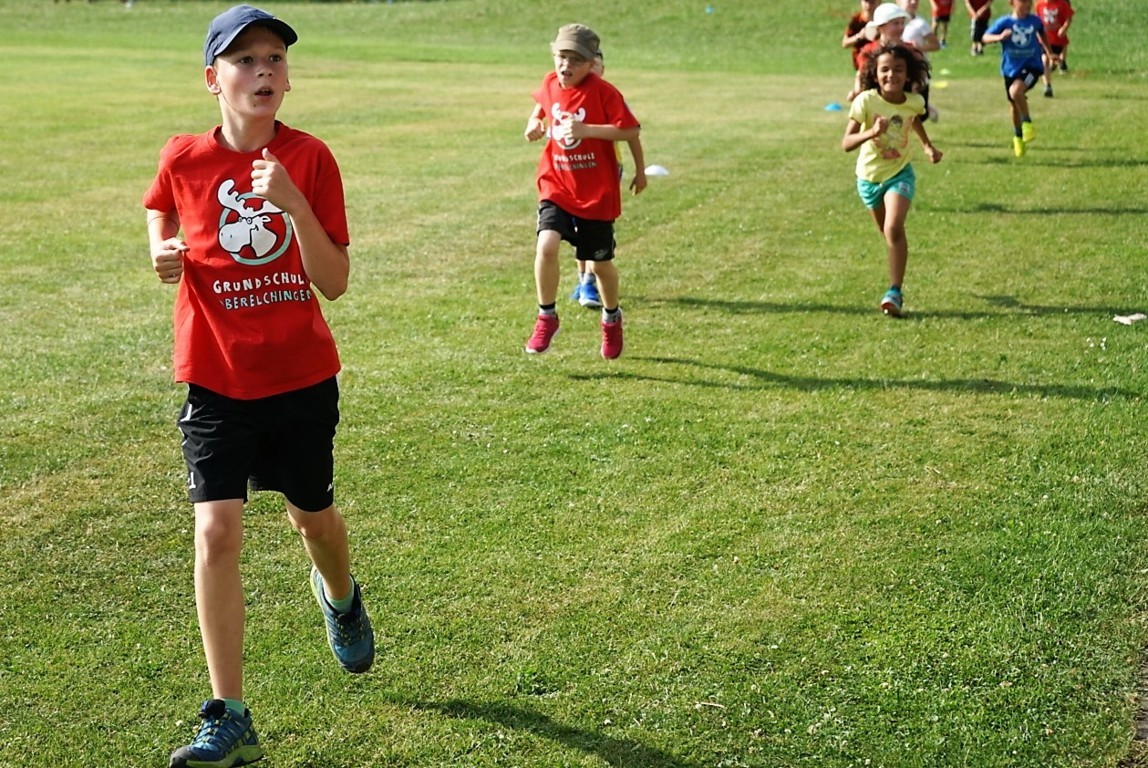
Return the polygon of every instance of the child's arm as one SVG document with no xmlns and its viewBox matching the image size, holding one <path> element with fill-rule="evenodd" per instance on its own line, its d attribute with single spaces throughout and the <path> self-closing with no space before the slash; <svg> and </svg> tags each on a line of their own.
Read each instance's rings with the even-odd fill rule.
<svg viewBox="0 0 1148 768">
<path fill-rule="evenodd" d="M 183 259 L 188 249 L 187 244 L 179 238 L 180 222 L 177 212 L 147 209 L 147 225 L 152 265 L 161 282 L 174 284 L 179 282 L 183 271 Z"/>
<path fill-rule="evenodd" d="M 526 140 L 532 142 L 541 138 L 546 135 L 545 112 L 540 104 L 535 104 L 534 108 L 529 116 L 524 133 Z"/>
<path fill-rule="evenodd" d="M 335 300 L 347 290 L 350 267 L 347 247 L 333 242 L 320 223 L 307 199 L 294 183 L 286 169 L 270 151 L 264 148 L 262 159 L 252 162 L 252 192 L 275 205 L 290 216 L 299 245 L 303 266 L 309 280 L 329 300 Z"/>
<path fill-rule="evenodd" d="M 882 116 L 876 116 L 872 127 L 867 131 L 863 131 L 860 123 L 853 119 L 849 119 L 842 142 L 842 147 L 845 152 L 850 152 L 856 149 L 866 142 L 875 138 L 885 132 L 888 126 L 888 119 Z"/>
<path fill-rule="evenodd" d="M 985 44 L 990 44 L 1004 41 L 1012 36 L 1012 28 L 1007 26 L 998 33 L 993 33 L 986 31 L 982 38 L 982 42 Z"/>
<path fill-rule="evenodd" d="M 627 142 L 631 156 L 633 160 L 635 168 L 634 175 L 629 187 L 634 195 L 640 194 L 646 187 L 648 182 L 645 172 L 644 152 L 641 144 L 640 137 L 634 137 Z"/>
<path fill-rule="evenodd" d="M 937 164 L 942 160 L 943 153 L 932 144 L 928 136 L 925 128 L 919 117 L 914 117 L 912 123 L 912 129 L 920 141 L 926 155 L 932 164 Z"/>
<path fill-rule="evenodd" d="M 567 135 L 571 140 L 596 139 L 611 141 L 623 141 L 628 142 L 640 135 L 640 127 L 627 128 L 623 129 L 611 124 L 590 124 L 574 121 L 557 124 L 554 128 L 555 138 L 561 141 Z"/>
<path fill-rule="evenodd" d="M 1056 58 L 1047 39 L 1047 34 L 1043 29 L 1038 32 L 1037 37 L 1047 61 L 1052 61 Z"/>
</svg>

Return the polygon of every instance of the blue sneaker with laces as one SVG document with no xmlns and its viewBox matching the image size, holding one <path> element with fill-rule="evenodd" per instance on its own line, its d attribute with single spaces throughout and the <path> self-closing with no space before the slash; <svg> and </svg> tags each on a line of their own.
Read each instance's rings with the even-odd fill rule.
<svg viewBox="0 0 1148 768">
<path fill-rule="evenodd" d="M 595 282 L 592 278 L 591 280 L 580 285 L 580 294 L 578 302 L 581 306 L 589 308 L 602 308 L 602 302 Z"/>
<path fill-rule="evenodd" d="M 264 754 L 252 724 L 251 712 L 247 709 L 241 716 L 228 709 L 224 701 L 217 699 L 205 701 L 199 713 L 202 723 L 197 736 L 191 744 L 175 750 L 170 757 L 169 768 L 231 768 L 248 765 L 262 759 Z"/>
<path fill-rule="evenodd" d="M 310 577 L 311 589 L 323 612 L 329 644 L 336 658 L 346 671 L 357 674 L 367 672 L 372 665 L 375 653 L 373 632 L 371 623 L 362 601 L 359 585 L 352 580 L 354 594 L 352 607 L 346 613 L 340 614 L 328 602 L 324 593 L 322 576 L 313 565 Z"/>
</svg>

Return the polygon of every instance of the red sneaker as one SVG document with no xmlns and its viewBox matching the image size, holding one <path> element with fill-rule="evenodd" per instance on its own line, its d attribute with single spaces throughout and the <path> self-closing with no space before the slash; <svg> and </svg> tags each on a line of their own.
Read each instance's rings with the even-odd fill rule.
<svg viewBox="0 0 1148 768">
<path fill-rule="evenodd" d="M 623 339 L 622 318 L 620 312 L 617 322 L 609 323 L 604 321 L 601 323 L 602 333 L 602 339 L 601 354 L 604 359 L 616 359 L 621 355 L 623 348 Z"/>
<path fill-rule="evenodd" d="M 559 319 L 557 315 L 550 315 L 540 314 L 537 318 L 533 332 L 525 347 L 525 351 L 530 354 L 540 354 L 545 352 L 549 349 L 552 339 L 559 329 Z"/>
</svg>

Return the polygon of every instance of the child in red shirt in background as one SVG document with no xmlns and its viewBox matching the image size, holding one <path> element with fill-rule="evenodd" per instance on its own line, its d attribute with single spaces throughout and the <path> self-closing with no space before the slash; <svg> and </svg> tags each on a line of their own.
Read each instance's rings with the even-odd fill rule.
<svg viewBox="0 0 1148 768">
<path fill-rule="evenodd" d="M 615 262 L 614 221 L 622 214 L 618 163 L 614 142 L 636 139 L 641 128 L 619 91 L 592 71 L 600 47 L 600 37 L 584 25 L 572 24 L 561 27 L 551 47 L 554 67 L 532 96 L 547 118 L 541 120 L 532 110 L 524 134 L 528 142 L 547 138 L 537 170 L 539 204 L 534 269 L 538 307 L 534 330 L 524 349 L 528 354 L 546 353 L 559 326 L 556 302 L 560 278 L 559 255 L 563 239 L 575 246 L 577 259 L 593 262 L 602 302 L 602 358 L 619 358 L 623 348 L 622 313 L 619 304 L 619 280 Z"/>
<path fill-rule="evenodd" d="M 965 5 L 970 17 L 970 31 L 972 43 L 970 53 L 975 56 L 983 55 L 984 50 L 983 37 L 991 21 L 992 13 L 991 6 L 992 0 L 965 0 Z"/>
<path fill-rule="evenodd" d="M 867 36 L 866 26 L 872 19 L 873 13 L 880 0 L 860 0 L 860 9 L 851 18 L 844 33 L 841 44 L 841 48 L 852 48 L 852 61 L 854 70 L 858 70 L 862 66 L 861 49 L 873 39 Z"/>
<path fill-rule="evenodd" d="M 931 0 L 932 14 L 932 20 L 931 27 L 933 32 L 936 36 L 942 48 L 947 48 L 947 35 L 952 13 L 953 0 Z"/>
<path fill-rule="evenodd" d="M 1044 62 L 1045 70 L 1043 77 L 1045 97 L 1052 97 L 1051 72 L 1058 67 L 1063 73 L 1068 71 L 1066 55 L 1069 42 L 1068 31 L 1073 19 L 1074 11 L 1069 0 L 1037 0 L 1033 12 L 1042 19 L 1052 58 L 1046 56 Z"/>
</svg>

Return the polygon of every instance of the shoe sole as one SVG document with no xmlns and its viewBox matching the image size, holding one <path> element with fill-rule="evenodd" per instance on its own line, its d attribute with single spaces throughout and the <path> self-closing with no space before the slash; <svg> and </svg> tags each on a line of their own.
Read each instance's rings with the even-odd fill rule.
<svg viewBox="0 0 1148 768">
<path fill-rule="evenodd" d="M 227 756 L 221 761 L 208 761 L 192 759 L 179 760 L 173 759 L 169 764 L 169 768 L 216 768 L 224 764 L 230 768 L 238 768 L 256 763 L 265 757 L 265 753 L 259 745 L 247 745 L 239 748 Z"/>
<path fill-rule="evenodd" d="M 603 306 L 601 301 L 597 300 L 579 299 L 578 304 L 583 307 L 599 309 Z"/>
<path fill-rule="evenodd" d="M 551 336 L 550 341 L 545 348 L 539 350 L 531 348 L 529 345 L 524 346 L 524 350 L 527 354 L 536 355 L 543 354 L 549 350 L 555 337 L 557 336 L 561 329 L 557 329 Z"/>
<path fill-rule="evenodd" d="M 881 311 L 888 316 L 897 317 L 901 317 L 903 313 L 902 307 L 898 306 L 892 302 L 883 301 L 880 306 Z"/>
</svg>

